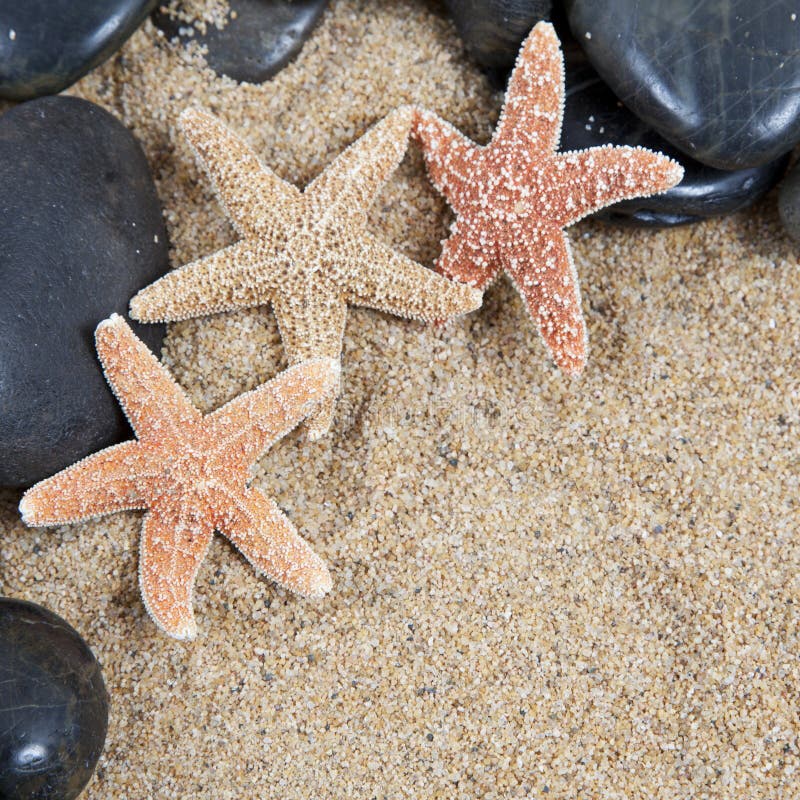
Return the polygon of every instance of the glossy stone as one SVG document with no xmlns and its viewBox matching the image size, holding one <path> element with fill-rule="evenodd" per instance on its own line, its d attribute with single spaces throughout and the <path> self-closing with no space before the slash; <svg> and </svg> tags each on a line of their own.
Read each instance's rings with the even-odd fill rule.
<svg viewBox="0 0 800 800">
<path fill-rule="evenodd" d="M 4 800 L 73 800 L 89 781 L 104 745 L 108 721 L 108 698 L 100 667 L 88 646 L 76 631 L 57 615 L 33 603 L 0 597 L 0 797 Z"/>
<path fill-rule="evenodd" d="M 474 60 L 484 67 L 504 69 L 513 66 L 522 41 L 537 22 L 551 17 L 552 0 L 444 0 L 461 37 Z"/>
<path fill-rule="evenodd" d="M 575 43 L 565 43 L 567 92 L 561 150 L 575 150 L 606 144 L 642 146 L 665 153 L 684 165 L 685 175 L 681 184 L 660 195 L 623 201 L 601 211 L 597 216 L 610 221 L 646 226 L 670 226 L 695 222 L 708 217 L 731 213 L 745 208 L 764 196 L 780 179 L 786 167 L 788 155 L 763 166 L 733 171 L 723 171 L 699 163 L 677 150 L 624 107 L 599 77 Z"/>
<path fill-rule="evenodd" d="M 781 186 L 778 203 L 779 213 L 786 231 L 795 241 L 800 242 L 800 165 L 796 165 L 788 175 Z"/>
<path fill-rule="evenodd" d="M 230 12 L 227 23 L 221 30 L 211 23 L 203 33 L 160 8 L 153 14 L 153 22 L 171 38 L 177 38 L 184 42 L 195 41 L 207 47 L 206 60 L 214 71 L 238 81 L 261 83 L 276 74 L 297 55 L 319 19 L 327 4 L 327 0 L 229 0 Z"/>
<path fill-rule="evenodd" d="M 92 452 L 132 435 L 102 374 L 92 343 L 96 325 L 114 311 L 125 314 L 130 296 L 168 270 L 167 244 L 160 206 L 143 152 L 131 133 L 109 113 L 88 101 L 66 97 L 47 97 L 17 106 L 0 118 L 0 341 L 0 485 L 26 486 L 48 476 Z M 164 330 L 162 326 L 133 326 L 152 350 L 159 351 Z"/>
<path fill-rule="evenodd" d="M 155 5 L 156 0 L 0 0 L 0 96 L 11 99 L 22 100 L 60 92 L 112 55 L 136 29 Z"/>
<path fill-rule="evenodd" d="M 686 154 L 703 163 L 721 169 L 738 169 L 764 165 L 786 153 L 800 138 L 800 5 L 796 0 L 652 0 L 568 0 L 570 27 L 594 66 L 615 93 L 637 116 Z"/>
</svg>

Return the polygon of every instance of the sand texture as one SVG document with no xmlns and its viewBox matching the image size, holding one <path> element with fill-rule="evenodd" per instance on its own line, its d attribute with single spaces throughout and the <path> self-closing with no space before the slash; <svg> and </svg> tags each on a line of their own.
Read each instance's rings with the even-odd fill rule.
<svg viewBox="0 0 800 800">
<path fill-rule="evenodd" d="M 657 232 L 620 230 L 585 221 L 570 230 L 589 332 L 589 363 L 582 377 L 568 378 L 555 369 L 508 281 L 492 286 L 481 310 L 440 330 L 369 311 L 351 311 L 344 344 L 344 390 L 330 436 L 312 444 L 301 431 L 282 441 L 258 463 L 254 483 L 273 496 L 332 570 L 333 592 L 323 601 L 306 602 L 259 578 L 228 542 L 217 536 L 198 577 L 195 602 L 199 639 L 181 644 L 158 632 L 138 597 L 137 546 L 141 514 L 130 513 L 59 529 L 26 529 L 17 518 L 18 491 L 0 494 L 0 593 L 44 603 L 79 628 L 101 660 L 113 704 L 107 746 L 85 800 L 304 798 L 791 798 L 800 795 L 798 712 L 800 704 L 800 546 L 798 542 L 800 286 L 796 249 L 780 229 L 773 195 L 752 211 L 688 228 Z M 486 142 L 502 101 L 467 59 L 451 24 L 433 7 L 419 2 L 335 0 L 298 60 L 262 87 L 222 80 L 170 46 L 148 21 L 117 56 L 70 91 L 108 107 L 140 137 L 158 182 L 176 267 L 235 241 L 234 232 L 173 123 L 186 105 L 205 106 L 236 128 L 281 176 L 303 185 L 383 114 L 404 102 L 421 102 Z M 174 324 L 165 343 L 164 360 L 204 412 L 273 376 L 285 363 L 273 316 L 265 308 Z M 412 150 L 371 211 L 370 226 L 394 247 L 430 266 L 451 218 Z"/>
</svg>

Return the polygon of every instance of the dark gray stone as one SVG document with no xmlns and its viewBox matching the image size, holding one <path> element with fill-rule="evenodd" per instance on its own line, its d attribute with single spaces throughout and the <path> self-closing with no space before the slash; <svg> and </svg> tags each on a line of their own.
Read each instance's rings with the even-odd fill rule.
<svg viewBox="0 0 800 800">
<path fill-rule="evenodd" d="M 719 170 L 702 164 L 682 154 L 624 107 L 597 74 L 575 43 L 565 43 L 567 93 L 561 150 L 576 150 L 607 144 L 641 146 L 664 153 L 683 165 L 685 173 L 682 183 L 660 195 L 624 201 L 602 210 L 595 216 L 611 221 L 643 226 L 670 226 L 695 222 L 706 218 L 735 212 L 752 204 L 762 197 L 779 181 L 785 170 L 789 156 L 783 156 L 763 166 L 733 171 Z"/>
<path fill-rule="evenodd" d="M 780 190 L 778 203 L 779 213 L 785 229 L 795 241 L 800 242 L 800 165 L 796 165 L 785 179 Z"/>
<path fill-rule="evenodd" d="M 800 6 L 796 0 L 647 0 L 568 0 L 569 23 L 575 36 L 599 74 L 630 110 L 684 153 L 705 164 L 721 169 L 739 169 L 766 165 L 791 149 L 800 139 Z"/>
<path fill-rule="evenodd" d="M 156 193 L 142 149 L 128 130 L 108 112 L 87 101 L 66 97 L 48 97 L 20 105 L 0 116 L 0 285 L 0 477 L 0 485 L 26 486 L 50 475 L 92 452 L 132 435 L 103 376 L 93 347 L 95 325 L 115 311 L 125 315 L 130 297 L 168 269 L 166 234 Z M 137 334 L 158 353 L 164 333 L 164 326 L 134 325 Z"/>
<path fill-rule="evenodd" d="M 153 13 L 153 22 L 169 36 L 184 42 L 195 41 L 206 46 L 208 64 L 218 75 L 225 75 L 239 81 L 261 83 L 276 74 L 297 55 L 319 19 L 327 4 L 327 0 L 229 0 L 231 14 L 224 28 L 209 25 L 203 35 L 195 27 L 172 16 L 161 7 Z"/>
<path fill-rule="evenodd" d="M 552 8 L 552 0 L 445 0 L 446 5 L 469 52 L 476 62 L 485 67 L 496 69 L 506 69 L 513 66 L 522 42 L 535 24 L 544 19 L 549 19 Z"/>
<path fill-rule="evenodd" d="M 0 0 L 0 96 L 11 99 L 22 100 L 60 92 L 112 55 L 136 29 L 155 5 L 156 0 Z"/>
<path fill-rule="evenodd" d="M 0 797 L 4 800 L 71 800 L 79 794 L 90 779 L 105 742 L 108 720 L 108 696 L 98 662 L 80 635 L 59 616 L 33 603 L 0 597 Z"/>
</svg>

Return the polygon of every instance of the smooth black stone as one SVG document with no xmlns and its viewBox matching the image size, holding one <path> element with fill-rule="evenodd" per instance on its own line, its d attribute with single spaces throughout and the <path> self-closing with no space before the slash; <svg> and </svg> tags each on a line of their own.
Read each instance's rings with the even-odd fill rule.
<svg viewBox="0 0 800 800">
<path fill-rule="evenodd" d="M 10 99 L 22 100 L 60 92 L 112 55 L 138 27 L 155 5 L 156 0 L 0 0 L 0 96 Z"/>
<path fill-rule="evenodd" d="M 780 216 L 786 231 L 795 241 L 800 242 L 800 165 L 796 165 L 790 172 L 784 181 L 779 192 L 778 207 Z"/>
<path fill-rule="evenodd" d="M 297 55 L 319 19 L 327 4 L 327 0 L 229 0 L 230 12 L 227 24 L 221 29 L 209 24 L 204 35 L 192 26 L 175 18 L 160 8 L 153 13 L 153 22 L 171 38 L 177 38 L 183 42 L 195 41 L 207 47 L 206 61 L 217 74 L 250 83 L 262 83 L 277 73 Z"/>
<path fill-rule="evenodd" d="M 701 162 L 720 169 L 739 169 L 764 165 L 790 150 L 800 137 L 800 4 L 795 0 L 651 0 L 567 0 L 571 29 L 592 63 L 620 100 L 648 125 L 688 155 Z"/>
<path fill-rule="evenodd" d="M 90 102 L 70 97 L 47 97 L 17 106 L 0 117 L 0 250 L 0 453 L 0 485 L 26 486 L 52 474 L 100 448 L 132 436 L 102 373 L 94 350 L 93 333 L 98 323 L 115 311 L 125 315 L 130 296 L 162 275 L 168 268 L 167 241 L 159 203 L 145 156 L 135 138 L 114 116 Z M 164 326 L 134 325 L 137 334 L 158 353 L 164 333 Z"/>
<path fill-rule="evenodd" d="M 0 598 L 0 797 L 4 800 L 73 800 L 88 783 L 104 745 L 108 722 L 108 696 L 99 664 L 81 636 L 60 617 L 36 604 L 9 598 Z"/>
<path fill-rule="evenodd" d="M 777 160 L 763 166 L 733 171 L 719 170 L 702 164 L 686 156 L 667 142 L 623 106 L 594 70 L 576 43 L 564 43 L 567 91 L 561 143 L 561 150 L 576 150 L 607 144 L 641 146 L 664 153 L 682 164 L 686 173 L 681 184 L 660 195 L 623 201 L 601 211 L 595 216 L 611 221 L 649 227 L 664 227 L 695 222 L 706 218 L 735 212 L 749 206 L 765 195 L 780 179 L 786 168 L 788 156 L 781 156 Z"/>
<path fill-rule="evenodd" d="M 549 19 L 552 9 L 552 0 L 444 0 L 460 35 L 473 59 L 479 64 L 487 68 L 502 69 L 512 67 L 524 38 L 535 24 L 544 19 Z"/>
</svg>

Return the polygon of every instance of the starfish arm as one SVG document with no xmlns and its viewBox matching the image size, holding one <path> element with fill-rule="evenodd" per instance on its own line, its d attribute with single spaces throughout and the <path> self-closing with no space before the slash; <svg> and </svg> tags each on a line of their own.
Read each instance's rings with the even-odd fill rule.
<svg viewBox="0 0 800 800">
<path fill-rule="evenodd" d="M 148 323 L 174 321 L 267 304 L 278 281 L 276 263 L 266 261 L 265 256 L 245 239 L 231 246 L 172 271 L 137 293 L 130 302 L 130 313 L 133 319 Z"/>
<path fill-rule="evenodd" d="M 239 468 L 247 469 L 261 454 L 290 431 L 304 418 L 317 408 L 319 402 L 337 391 L 340 371 L 338 361 L 328 358 L 306 360 L 286 370 L 269 382 L 254 390 L 239 396 L 208 416 L 206 420 L 213 428 L 212 440 L 220 443 L 216 446 Z"/>
<path fill-rule="evenodd" d="M 306 419 L 306 429 L 308 437 L 311 441 L 316 441 L 320 439 L 328 433 L 332 427 L 338 392 L 332 392 L 321 400 L 318 404 L 317 410 Z"/>
<path fill-rule="evenodd" d="M 615 146 L 608 145 L 575 152 L 558 154 L 556 158 L 556 173 L 565 196 L 562 206 L 565 210 L 556 222 L 563 226 L 570 225 L 589 214 L 621 200 L 661 193 L 678 184 L 683 178 L 683 167 L 668 157 L 641 147 Z"/>
<path fill-rule="evenodd" d="M 433 113 L 425 109 L 417 108 L 414 112 L 414 117 L 411 134 L 421 147 L 429 176 L 436 189 L 447 198 L 449 203 L 458 214 L 464 208 L 466 199 L 476 191 L 473 174 L 480 174 L 480 148 L 459 132 L 456 128 Z"/>
<path fill-rule="evenodd" d="M 38 483 L 24 494 L 19 506 L 23 521 L 30 526 L 50 526 L 74 523 L 120 511 L 145 508 L 152 481 L 147 474 L 148 467 L 146 457 L 139 442 L 129 441 L 105 449 Z"/>
<path fill-rule="evenodd" d="M 214 527 L 210 517 L 179 507 L 159 506 L 150 509 L 144 519 L 141 532 L 139 562 L 139 580 L 143 601 L 148 612 L 158 626 L 170 636 L 180 639 L 193 639 L 197 631 L 192 608 L 193 591 L 196 577 L 212 539 Z"/>
<path fill-rule="evenodd" d="M 568 373 L 579 373 L 586 363 L 587 335 L 581 307 L 579 284 L 568 241 L 563 231 L 554 227 L 541 227 L 525 242 L 516 243 L 511 250 L 505 253 L 504 263 L 506 270 L 517 288 L 530 315 L 537 324 L 541 335 L 557 366 Z"/>
<path fill-rule="evenodd" d="M 405 106 L 396 109 L 376 124 L 338 156 L 307 188 L 305 193 L 319 211 L 325 215 L 363 213 L 387 179 L 398 166 L 406 151 L 412 116 L 412 108 Z"/>
<path fill-rule="evenodd" d="M 357 256 L 353 255 L 350 271 L 353 275 L 346 287 L 346 297 L 351 304 L 368 307 L 387 312 L 406 318 L 418 319 L 431 322 L 470 312 L 481 306 L 482 292 L 470 286 L 449 280 L 393 250 L 370 235 L 363 237 Z"/>
<path fill-rule="evenodd" d="M 138 339 L 122 317 L 114 313 L 110 318 L 100 323 L 95 332 L 96 348 L 107 379 L 138 437 L 158 439 L 174 435 L 188 424 L 200 418 L 201 414 L 192 404 L 182 389 L 142 341 Z"/>
<path fill-rule="evenodd" d="M 444 242 L 442 251 L 435 264 L 437 271 L 449 279 L 468 284 L 483 291 L 496 277 L 500 268 L 500 264 L 496 256 L 493 242 L 482 243 L 469 227 L 457 220 L 452 229 L 451 234 Z"/>
<path fill-rule="evenodd" d="M 219 521 L 218 528 L 242 553 L 256 569 L 280 585 L 304 597 L 319 598 L 330 591 L 332 583 L 327 567 L 300 536 L 294 526 L 274 502 L 255 489 L 248 489 L 243 496 L 230 505 L 223 519 Z"/>
<path fill-rule="evenodd" d="M 280 178 L 266 166 L 247 145 L 216 117 L 198 109 L 189 108 L 180 115 L 180 127 L 202 165 L 211 179 L 216 193 L 241 236 L 255 236 L 269 240 L 279 240 L 285 235 L 282 221 L 296 212 L 301 202 L 301 195 L 298 189 Z"/>
<path fill-rule="evenodd" d="M 491 143 L 520 147 L 529 154 L 542 155 L 551 153 L 558 147 L 562 124 L 564 100 L 564 65 L 559 41 L 552 24 L 541 22 L 536 25 L 523 43 L 507 87 L 504 106 Z"/>
<path fill-rule="evenodd" d="M 320 357 L 340 360 L 347 310 L 347 305 L 337 291 L 326 285 L 309 283 L 304 292 L 276 294 L 272 305 L 289 363 L 293 365 L 305 360 Z M 328 432 L 332 423 L 333 413 L 338 392 L 334 391 L 321 400 L 317 410 L 306 418 L 306 427 L 309 438 L 313 440 L 319 439 Z"/>
</svg>

